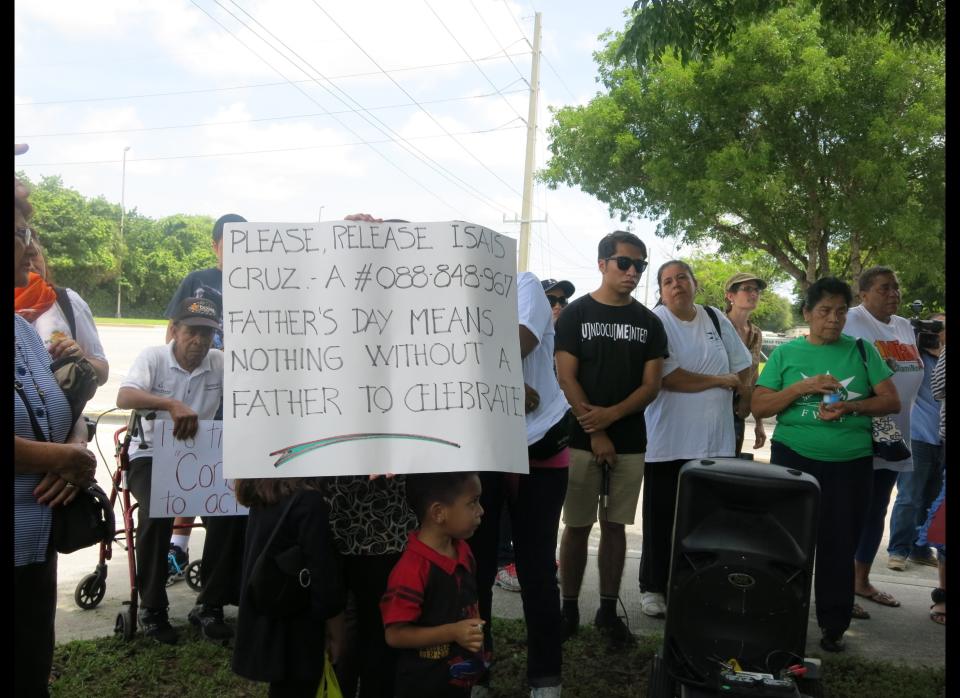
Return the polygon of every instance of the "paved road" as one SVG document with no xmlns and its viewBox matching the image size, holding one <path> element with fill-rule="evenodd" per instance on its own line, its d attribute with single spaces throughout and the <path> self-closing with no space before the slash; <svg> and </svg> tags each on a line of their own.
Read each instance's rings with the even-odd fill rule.
<svg viewBox="0 0 960 698">
<path fill-rule="evenodd" d="M 891 593 L 902 602 L 901 608 L 888 608 L 866 601 L 862 604 L 873 616 L 870 620 L 854 621 L 848 636 L 848 652 L 867 658 L 944 666 L 945 630 L 928 620 L 929 591 L 937 585 L 935 568 L 912 565 L 903 573 L 887 570 L 886 532 L 871 576 L 876 586 Z M 131 595 L 125 553 L 119 546 L 114 546 L 114 560 L 110 561 L 106 597 L 97 609 L 83 611 L 74 602 L 74 592 L 81 579 L 95 569 L 98 556 L 96 547 L 60 556 L 57 636 L 60 641 L 91 638 L 111 634 L 122 601 Z M 165 327 L 106 327 L 99 330 L 111 367 L 111 378 L 89 405 L 89 413 L 99 413 L 113 407 L 117 388 L 136 356 L 144 347 L 163 343 Z M 645 617 L 640 613 L 637 580 L 642 537 L 641 521 L 638 514 L 635 524 L 627 527 L 627 556 L 621 593 L 631 629 L 640 633 L 663 632 L 663 621 Z M 581 596 L 581 618 L 590 623 L 598 605 L 597 578 L 595 559 L 598 533 L 595 529 L 590 542 L 591 559 L 588 565 Z M 104 456 L 99 465 L 98 478 L 107 490 L 110 481 L 109 472 L 114 467 L 112 436 L 123 420 L 109 415 L 102 420 L 97 439 Z M 181 581 L 169 588 L 172 620 L 182 622 L 195 601 L 195 594 Z M 494 613 L 499 617 L 521 617 L 520 596 L 497 588 L 495 592 Z M 808 632 L 808 652 L 819 653 L 816 623 L 811 610 Z M 199 557 L 205 533 L 199 528 L 192 535 L 191 557 Z M 769 462 L 769 444 L 753 453 L 756 461 Z M 748 422 L 746 433 L 752 435 L 753 425 Z M 767 429 L 768 437 L 773 431 L 772 422 Z M 228 617 L 236 610 L 227 608 Z"/>
</svg>

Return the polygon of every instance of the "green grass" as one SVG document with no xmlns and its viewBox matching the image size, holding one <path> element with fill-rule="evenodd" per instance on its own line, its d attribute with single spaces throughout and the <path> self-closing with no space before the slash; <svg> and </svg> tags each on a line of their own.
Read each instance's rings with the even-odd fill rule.
<svg viewBox="0 0 960 698">
<path fill-rule="evenodd" d="M 126 318 L 103 317 L 94 317 L 95 324 L 99 326 L 109 325 L 126 326 L 164 326 L 168 323 L 167 319 Z"/>
<path fill-rule="evenodd" d="M 267 696 L 266 686 L 241 679 L 230 672 L 230 650 L 202 640 L 193 626 L 181 627 L 181 643 L 170 648 L 138 637 L 129 643 L 113 637 L 87 641 L 75 641 L 57 646 L 53 665 L 59 676 L 50 688 L 53 696 L 198 698 L 212 696 Z M 632 648 L 617 650 L 610 648 L 589 624 L 583 625 L 579 634 L 564 644 L 563 691 L 564 698 L 632 698 L 645 695 L 647 664 L 661 643 L 660 636 L 642 637 Z M 828 698 L 933 698 L 945 696 L 945 669 L 874 662 L 843 655 L 823 659 L 824 695 Z M 492 687 L 497 695 L 506 698 L 524 698 L 530 694 L 526 684 L 525 628 L 521 620 L 493 619 L 497 663 L 493 672 Z"/>
</svg>

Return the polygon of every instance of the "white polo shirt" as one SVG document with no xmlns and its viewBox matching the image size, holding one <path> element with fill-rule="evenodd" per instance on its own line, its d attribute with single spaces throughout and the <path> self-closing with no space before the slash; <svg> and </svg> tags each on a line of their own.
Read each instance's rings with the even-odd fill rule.
<svg viewBox="0 0 960 698">
<path fill-rule="evenodd" d="M 171 341 L 168 345 L 148 347 L 138 356 L 120 386 L 138 389 L 166 398 L 173 398 L 193 409 L 201 420 L 214 419 L 222 398 L 223 388 L 224 362 L 223 352 L 212 348 L 194 371 L 188 372 L 179 365 L 173 351 L 175 342 Z M 142 419 L 144 439 L 149 446 L 145 449 L 139 449 L 140 439 L 133 439 L 130 448 L 130 459 L 152 457 L 153 421 Z M 157 410 L 156 419 L 171 420 L 169 412 Z"/>
</svg>

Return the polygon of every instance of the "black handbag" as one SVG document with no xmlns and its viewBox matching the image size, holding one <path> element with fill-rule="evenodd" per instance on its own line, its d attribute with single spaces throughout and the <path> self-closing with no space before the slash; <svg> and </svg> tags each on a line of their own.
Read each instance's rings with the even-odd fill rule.
<svg viewBox="0 0 960 698">
<path fill-rule="evenodd" d="M 255 611 L 263 615 L 279 618 L 288 618 L 305 614 L 310 609 L 311 574 L 306 562 L 306 558 L 299 544 L 282 545 L 279 534 L 292 507 L 299 497 L 296 493 L 291 498 L 263 548 L 253 565 L 247 585 L 249 599 Z"/>
<path fill-rule="evenodd" d="M 111 540 L 115 533 L 115 515 L 109 499 L 104 490 L 94 483 L 88 487 L 79 490 L 70 503 L 54 507 L 51 531 L 51 543 L 56 551 L 62 553 L 70 553 L 80 549 Z M 36 439 L 40 441 L 47 441 L 28 402 L 21 384 L 15 381 L 15 389 L 26 407 Z"/>
<path fill-rule="evenodd" d="M 552 457 L 567 447 L 570 441 L 570 419 L 574 419 L 570 410 L 536 442 L 528 446 L 528 458 L 532 460 L 546 460 Z"/>
<path fill-rule="evenodd" d="M 79 491 L 74 499 L 68 504 L 54 508 L 51 538 L 54 549 L 61 553 L 70 553 L 80 549 L 111 540 L 115 532 L 115 517 L 107 494 L 96 483 Z"/>
</svg>

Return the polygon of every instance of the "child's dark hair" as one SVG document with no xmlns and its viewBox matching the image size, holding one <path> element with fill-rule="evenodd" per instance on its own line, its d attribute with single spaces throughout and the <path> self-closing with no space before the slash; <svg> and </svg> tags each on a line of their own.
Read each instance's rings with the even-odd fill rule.
<svg viewBox="0 0 960 698">
<path fill-rule="evenodd" d="M 437 501 L 449 506 L 462 492 L 468 480 L 477 474 L 471 471 L 459 472 L 423 473 L 407 475 L 405 479 L 406 494 L 408 503 L 417 516 L 418 520 L 422 523 L 431 505 Z"/>
<path fill-rule="evenodd" d="M 300 490 L 323 490 L 325 477 L 304 477 L 302 478 L 271 478 L 239 479 L 235 480 L 235 497 L 238 503 L 246 507 L 255 506 L 268 506 L 276 503 Z"/>
</svg>

